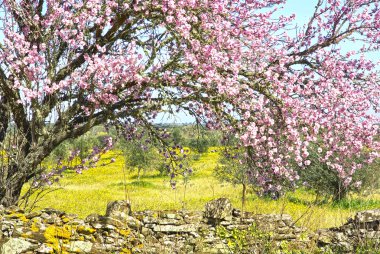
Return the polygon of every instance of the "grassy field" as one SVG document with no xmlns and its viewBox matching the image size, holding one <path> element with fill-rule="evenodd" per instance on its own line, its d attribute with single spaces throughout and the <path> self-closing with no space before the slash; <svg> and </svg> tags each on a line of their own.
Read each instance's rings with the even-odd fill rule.
<svg viewBox="0 0 380 254">
<path fill-rule="evenodd" d="M 241 208 L 241 187 L 219 182 L 213 176 L 213 170 L 218 160 L 218 153 L 210 151 L 201 155 L 199 159 L 192 163 L 194 173 L 186 184 L 179 177 L 177 187 L 174 191 L 170 186 L 169 177 L 165 176 L 160 176 L 155 172 L 145 175 L 139 181 L 136 174 L 125 171 L 123 157 L 114 152 L 110 152 L 102 158 L 108 162 L 113 156 L 117 158 L 115 163 L 105 166 L 101 166 L 84 171 L 81 175 L 74 173 L 66 173 L 59 184 L 55 186 L 56 190 L 43 197 L 36 209 L 50 207 L 72 213 L 79 214 L 82 218 L 92 213 L 104 214 L 106 205 L 110 201 L 129 198 L 132 203 L 132 210 L 138 210 L 153 209 L 162 210 L 166 209 L 171 210 L 175 209 L 202 210 L 206 202 L 214 198 L 227 197 L 232 201 L 234 207 Z M 336 205 L 326 204 L 317 206 L 312 204 L 315 197 L 312 193 L 304 190 L 298 190 L 282 197 L 276 201 L 268 199 L 260 198 L 253 194 L 249 194 L 245 210 L 257 213 L 285 213 L 290 214 L 299 226 L 303 226 L 313 230 L 319 228 L 338 226 L 345 222 L 355 211 L 380 207 L 380 195 L 374 194 L 365 198 L 353 197 L 348 201 L 342 202 Z"/>
</svg>

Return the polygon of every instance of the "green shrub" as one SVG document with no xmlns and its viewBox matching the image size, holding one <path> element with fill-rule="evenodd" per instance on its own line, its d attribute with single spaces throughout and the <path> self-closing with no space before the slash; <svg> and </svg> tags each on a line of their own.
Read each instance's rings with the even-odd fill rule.
<svg viewBox="0 0 380 254">
<path fill-rule="evenodd" d="M 360 240 L 358 245 L 356 246 L 355 247 L 355 253 L 360 254 L 380 254 L 380 244 L 379 240 L 366 238 Z"/>
<path fill-rule="evenodd" d="M 258 253 L 274 253 L 274 243 L 271 239 L 272 234 L 262 232 L 253 224 L 246 230 L 240 230 L 235 228 L 231 230 L 227 230 L 224 226 L 217 226 L 216 231 L 216 235 L 222 239 L 226 241 L 228 247 L 232 253 L 256 253 L 259 251 Z"/>
<path fill-rule="evenodd" d="M 232 253 L 246 253 L 275 254 L 293 254 L 320 253 L 315 245 L 306 246 L 295 242 L 284 241 L 278 242 L 273 241 L 273 232 L 265 232 L 257 228 L 256 224 L 252 224 L 247 230 L 240 230 L 236 228 L 229 230 L 222 226 L 216 226 L 216 235 L 226 242 L 229 249 Z"/>
<path fill-rule="evenodd" d="M 363 166 L 362 168 L 355 171 L 352 175 L 352 180 L 350 184 L 346 185 L 344 183 L 344 179 L 340 178 L 337 171 L 333 170 L 325 163 L 319 160 L 320 155 L 314 148 L 308 157 L 311 162 L 311 164 L 305 168 L 299 168 L 300 183 L 304 185 L 307 188 L 315 191 L 317 195 L 327 200 L 331 198 L 333 201 L 337 201 L 345 199 L 349 193 L 356 193 L 364 194 L 373 190 L 379 188 L 380 170 L 378 170 L 379 166 L 379 161 L 375 161 L 373 164 Z M 356 160 L 357 163 L 361 163 L 359 156 Z"/>
</svg>

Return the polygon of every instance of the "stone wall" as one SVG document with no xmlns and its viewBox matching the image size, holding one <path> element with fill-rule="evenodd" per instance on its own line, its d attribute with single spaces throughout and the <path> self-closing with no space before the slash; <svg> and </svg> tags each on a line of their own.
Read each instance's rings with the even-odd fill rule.
<svg viewBox="0 0 380 254">
<path fill-rule="evenodd" d="M 352 252 L 355 247 L 356 242 L 364 237 L 370 237 L 379 240 L 379 232 L 380 210 L 376 210 L 358 213 L 355 218 L 339 228 L 321 230 L 314 234 L 296 226 L 289 215 L 258 215 L 233 209 L 228 199 L 221 198 L 207 203 L 203 212 L 176 211 L 151 211 L 131 212 L 129 203 L 122 201 L 116 201 L 108 204 L 105 216 L 93 214 L 83 220 L 74 215 L 51 209 L 45 209 L 39 212 L 25 213 L 17 207 L 0 208 L 0 242 L 1 254 L 26 253 L 266 253 L 264 249 L 284 250 L 290 246 L 304 250 L 313 246 L 324 248 L 333 248 L 338 247 L 347 252 Z"/>
<path fill-rule="evenodd" d="M 353 218 L 349 219 L 347 223 L 339 227 L 327 229 L 322 229 L 317 232 L 317 239 L 319 247 L 323 248 L 327 247 L 336 251 L 342 252 L 355 253 L 359 252 L 356 249 L 361 245 L 374 245 L 371 247 L 379 252 L 375 252 L 380 254 L 380 208 L 375 210 L 370 210 L 357 213 Z M 370 253 L 369 251 L 364 253 Z"/>
</svg>

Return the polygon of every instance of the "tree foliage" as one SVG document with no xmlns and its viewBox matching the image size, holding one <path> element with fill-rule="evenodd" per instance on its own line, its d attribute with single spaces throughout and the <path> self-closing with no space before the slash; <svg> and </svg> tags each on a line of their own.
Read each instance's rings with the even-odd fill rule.
<svg viewBox="0 0 380 254">
<path fill-rule="evenodd" d="M 172 143 L 174 145 L 180 145 L 188 147 L 195 152 L 202 153 L 207 152 L 210 147 L 215 147 L 221 145 L 222 136 L 220 132 L 216 130 L 209 130 L 203 126 L 199 125 L 192 125 L 188 125 L 176 126 L 169 128 L 173 140 Z"/>
<path fill-rule="evenodd" d="M 344 199 L 351 193 L 363 194 L 370 193 L 379 188 L 380 182 L 380 171 L 378 168 L 379 164 L 378 160 L 370 165 L 363 165 L 363 160 L 359 155 L 355 162 L 358 166 L 357 170 L 350 172 L 349 178 L 341 177 L 337 171 L 331 170 L 329 163 L 323 162 L 320 157 L 325 156 L 320 149 L 313 148 L 310 152 L 309 159 L 310 157 L 310 165 L 306 168 L 299 168 L 300 184 L 308 189 L 312 189 L 320 197 L 326 199 L 331 199 L 334 201 L 338 201 Z M 352 184 L 347 183 L 352 181 Z"/>
<path fill-rule="evenodd" d="M 283 17 L 278 11 L 286 0 L 217 0 L 213 1 L 199 0 L 86 0 L 5 0 L 1 3 L 0 78 L 0 142 L 1 146 L 0 203 L 6 206 L 16 203 L 23 183 L 41 173 L 38 166 L 56 147 L 67 139 L 79 137 L 96 125 L 127 117 L 142 121 L 149 130 L 157 113 L 168 108 L 186 110 L 209 128 L 235 132 L 245 146 L 255 150 L 251 154 L 252 166 L 257 171 L 258 183 L 266 187 L 265 181 L 273 176 L 277 179 L 298 180 L 297 172 L 291 163 L 295 159 L 299 165 L 309 165 L 309 148 L 320 137 L 319 147 L 327 154 L 322 158 L 341 178 L 349 179 L 351 172 L 356 170 L 355 156 L 368 147 L 365 162 L 371 162 L 377 155 L 378 143 L 373 140 L 378 119 L 370 110 L 378 111 L 379 78 L 375 63 L 365 58 L 365 52 L 378 51 L 380 34 L 380 13 L 378 0 L 317 0 L 315 11 L 305 26 L 296 26 L 293 15 Z M 355 41 L 359 49 L 345 52 L 340 45 Z"/>
<path fill-rule="evenodd" d="M 122 150 L 125 161 L 125 166 L 129 171 L 133 171 L 137 169 L 138 175 L 138 180 L 140 180 L 141 172 L 145 173 L 147 171 L 155 169 L 159 169 L 160 164 L 163 164 L 161 156 L 158 151 L 157 147 L 153 143 L 151 139 L 143 132 L 136 135 L 138 136 L 133 138 L 125 138 L 120 141 L 118 145 L 121 150 Z"/>
<path fill-rule="evenodd" d="M 218 164 L 215 169 L 214 174 L 221 182 L 227 182 L 231 183 L 235 186 L 240 184 L 242 187 L 242 193 L 241 198 L 242 202 L 242 206 L 243 210 L 246 202 L 247 189 L 252 182 L 252 179 L 250 179 L 250 175 L 252 170 L 249 166 L 249 164 L 247 161 L 247 155 L 242 149 L 237 147 L 233 148 L 229 147 L 228 149 L 226 146 L 223 150 Z"/>
</svg>

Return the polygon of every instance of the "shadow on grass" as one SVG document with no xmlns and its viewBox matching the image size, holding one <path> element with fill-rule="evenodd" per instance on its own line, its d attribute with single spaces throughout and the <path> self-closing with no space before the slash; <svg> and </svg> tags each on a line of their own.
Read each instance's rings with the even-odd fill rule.
<svg viewBox="0 0 380 254">
<path fill-rule="evenodd" d="M 141 181 L 136 181 L 130 182 L 126 184 L 127 187 L 131 187 L 148 188 L 159 188 L 159 187 L 152 183 L 147 181 L 139 180 Z M 120 189 L 123 189 L 125 186 L 124 182 L 119 182 L 117 183 L 113 183 L 108 185 L 108 187 L 112 187 Z"/>
<path fill-rule="evenodd" d="M 328 204 L 328 201 L 324 199 L 320 200 L 308 200 L 293 196 L 287 196 L 287 200 L 291 203 L 296 204 L 307 206 L 322 206 Z"/>
<path fill-rule="evenodd" d="M 327 205 L 332 207 L 333 208 L 357 210 L 375 209 L 376 208 L 380 207 L 380 200 L 367 199 L 353 198 L 346 198 L 338 201 L 334 201 L 320 200 L 318 202 L 314 201 L 306 200 L 293 196 L 288 196 L 287 199 L 290 202 L 295 204 L 306 205 L 304 206 L 315 205 L 320 206 Z"/>
<path fill-rule="evenodd" d="M 144 175 L 140 178 L 147 179 L 155 179 L 168 177 L 164 174 L 150 174 L 152 175 L 148 174 L 150 175 Z M 138 175 L 132 175 L 134 176 L 130 176 L 129 178 L 134 180 L 138 179 Z M 139 180 L 142 181 L 144 180 Z"/>
<path fill-rule="evenodd" d="M 299 204 L 307 206 L 311 205 L 315 202 L 307 200 L 306 200 L 296 197 L 292 196 L 288 196 L 287 199 L 290 202 L 294 204 Z"/>
<path fill-rule="evenodd" d="M 336 208 L 345 209 L 363 210 L 366 209 L 374 209 L 380 207 L 380 200 L 376 200 L 370 199 L 367 200 L 358 198 L 346 198 L 341 200 L 333 202 L 332 203 L 332 207 Z"/>
</svg>

